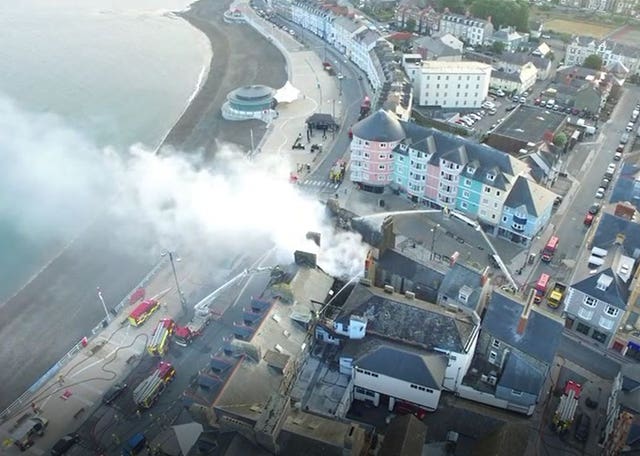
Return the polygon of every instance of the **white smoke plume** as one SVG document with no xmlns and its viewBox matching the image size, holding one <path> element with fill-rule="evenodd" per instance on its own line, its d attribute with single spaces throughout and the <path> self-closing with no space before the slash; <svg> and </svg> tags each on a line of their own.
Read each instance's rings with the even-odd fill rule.
<svg viewBox="0 0 640 456">
<path fill-rule="evenodd" d="M 324 205 L 310 198 L 289 182 L 286 161 L 267 152 L 254 160 L 249 160 L 242 154 L 228 146 L 218 153 L 213 163 L 204 165 L 197 155 L 191 156 L 175 152 L 159 155 L 140 146 L 133 147 L 125 153 L 98 149 L 54 116 L 26 114 L 6 100 L 0 100 L 0 159 L 3 165 L 0 169 L 0 216 L 16 226 L 24 236 L 62 238 L 71 236 L 96 217 L 117 217 L 119 230 L 124 230 L 129 241 L 121 243 L 130 249 L 135 239 L 144 239 L 158 245 L 181 246 L 180 250 L 215 252 L 222 260 L 243 250 L 264 248 L 269 243 L 278 248 L 280 262 L 291 262 L 296 249 L 317 252 L 320 266 L 330 274 L 349 278 L 361 271 L 366 250 L 359 236 L 349 233 L 335 233 L 325 218 Z M 310 231 L 321 232 L 323 248 L 319 250 L 305 235 Z"/>
</svg>

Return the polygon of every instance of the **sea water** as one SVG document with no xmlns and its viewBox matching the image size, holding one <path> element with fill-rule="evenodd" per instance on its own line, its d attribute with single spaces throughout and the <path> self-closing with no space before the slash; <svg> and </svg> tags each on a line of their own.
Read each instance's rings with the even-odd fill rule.
<svg viewBox="0 0 640 456">
<path fill-rule="evenodd" d="M 210 44 L 202 33 L 170 12 L 186 9 L 192 0 L 21 0 L 4 3 L 0 17 L 0 97 L 9 99 L 21 110 L 31 113 L 52 113 L 61 117 L 64 123 L 99 147 L 110 146 L 122 150 L 135 143 L 141 143 L 151 148 L 156 148 L 184 110 L 204 76 L 211 58 Z M 61 247 L 77 233 L 69 233 L 69 239 L 26 239 L 12 223 L 0 213 L 0 303 L 4 302 L 55 256 Z M 10 197 L 0 182 L 0 190 L 6 199 Z"/>
</svg>

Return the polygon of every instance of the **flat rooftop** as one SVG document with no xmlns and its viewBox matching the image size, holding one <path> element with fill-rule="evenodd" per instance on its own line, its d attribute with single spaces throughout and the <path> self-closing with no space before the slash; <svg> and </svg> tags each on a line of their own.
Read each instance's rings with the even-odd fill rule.
<svg viewBox="0 0 640 456">
<path fill-rule="evenodd" d="M 480 62 L 472 61 L 439 61 L 423 61 L 421 68 L 423 72 L 433 72 L 454 74 L 458 73 L 469 74 L 483 74 L 488 71 L 491 67 L 490 65 Z"/>
<path fill-rule="evenodd" d="M 308 344 L 308 335 L 305 322 L 309 319 L 312 311 L 318 312 L 333 285 L 334 279 L 318 269 L 300 268 L 290 284 L 294 300 L 292 304 L 276 299 L 251 339 L 247 341 L 236 341 L 235 346 L 240 347 L 247 343 L 247 352 L 229 378 L 214 404 L 215 407 L 223 408 L 250 419 L 257 420 L 270 396 L 281 389 L 281 385 L 287 374 L 296 375 L 296 360 Z"/>
<path fill-rule="evenodd" d="M 566 114 L 559 113 L 534 106 L 520 105 L 489 135 L 496 135 L 511 138 L 524 142 L 539 143 L 544 137 L 546 132 L 554 133 L 566 120 Z"/>
</svg>

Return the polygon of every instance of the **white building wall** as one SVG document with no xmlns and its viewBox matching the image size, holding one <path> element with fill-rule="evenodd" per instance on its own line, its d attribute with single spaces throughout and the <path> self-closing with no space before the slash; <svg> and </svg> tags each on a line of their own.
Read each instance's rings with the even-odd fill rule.
<svg viewBox="0 0 640 456">
<path fill-rule="evenodd" d="M 440 106 L 444 108 L 478 108 L 487 97 L 491 76 L 491 67 L 474 62 L 424 62 L 415 84 L 418 89 L 417 99 L 420 106 Z M 452 65 L 449 69 L 441 64 Z M 431 65 L 437 63 L 441 65 Z"/>
<path fill-rule="evenodd" d="M 433 410 L 437 409 L 441 391 L 437 389 L 428 389 L 421 391 L 415 388 L 411 388 L 411 383 L 402 380 L 371 372 L 368 374 L 360 372 L 357 367 L 353 369 L 353 383 L 355 387 L 359 387 L 383 394 L 419 405 L 429 410 Z"/>
</svg>

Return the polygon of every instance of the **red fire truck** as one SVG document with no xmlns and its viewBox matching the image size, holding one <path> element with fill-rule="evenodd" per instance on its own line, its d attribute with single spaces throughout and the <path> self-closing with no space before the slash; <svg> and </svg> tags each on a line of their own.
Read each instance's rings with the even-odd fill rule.
<svg viewBox="0 0 640 456">
<path fill-rule="evenodd" d="M 541 260 L 545 262 L 550 262 L 552 259 L 557 249 L 559 242 L 559 237 L 555 236 L 551 236 L 549 240 L 544 248 L 542 252 Z"/>
<path fill-rule="evenodd" d="M 128 319 L 131 325 L 136 327 L 141 325 L 153 312 L 157 310 L 159 306 L 159 302 L 153 299 L 149 299 L 141 302 L 129 315 Z"/>
<path fill-rule="evenodd" d="M 577 409 L 582 388 L 581 384 L 568 380 L 565 386 L 564 393 L 560 399 L 560 402 L 553 418 L 553 425 L 556 432 L 563 434 L 569 429 L 574 419 L 575 413 Z"/>
<path fill-rule="evenodd" d="M 133 392 L 133 397 L 134 401 L 139 408 L 144 409 L 150 408 L 155 402 L 165 389 L 167 384 L 172 381 L 176 373 L 175 368 L 169 363 L 164 361 L 159 363 L 154 372 L 147 378 L 139 384 Z"/>
<path fill-rule="evenodd" d="M 176 326 L 173 320 L 168 318 L 161 319 L 147 345 L 147 350 L 151 356 L 164 356 L 168 349 L 171 335 L 174 331 Z"/>
<path fill-rule="evenodd" d="M 547 291 L 550 280 L 550 274 L 542 273 L 536 284 L 535 289 L 535 294 L 534 301 L 537 305 L 543 300 L 545 295 Z"/>
</svg>

